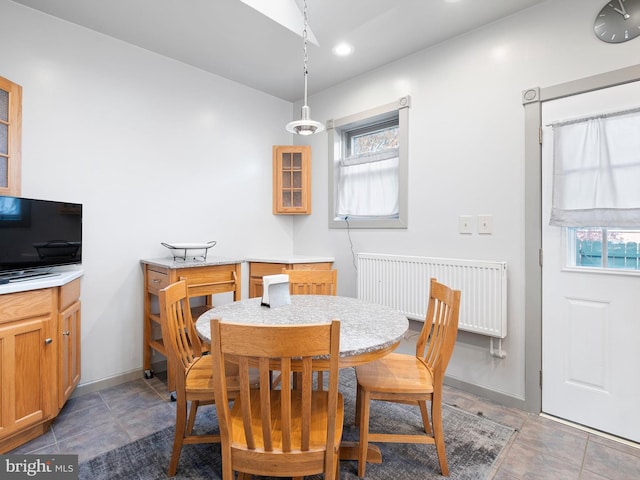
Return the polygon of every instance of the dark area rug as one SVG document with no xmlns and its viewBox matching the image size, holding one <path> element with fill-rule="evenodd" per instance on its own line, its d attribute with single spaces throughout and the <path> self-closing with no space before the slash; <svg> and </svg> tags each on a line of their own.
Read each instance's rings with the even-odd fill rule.
<svg viewBox="0 0 640 480">
<path fill-rule="evenodd" d="M 494 422 L 483 417 L 473 415 L 451 406 L 445 405 L 443 415 L 446 448 L 451 480 L 486 479 L 495 461 L 514 432 L 512 428 Z M 167 478 L 166 473 L 173 442 L 173 428 L 168 428 L 79 464 L 79 478 L 89 480 L 151 480 Z M 379 444 L 383 459 L 382 465 L 368 464 L 366 478 L 370 480 L 442 479 L 434 445 Z M 216 444 L 202 445 L 184 445 L 175 479 L 221 479 L 220 445 Z M 405 405 L 373 402 L 371 408 L 371 431 L 410 433 L 420 430 L 421 421 L 418 408 Z M 345 398 L 345 417 L 344 440 L 357 440 L 359 431 L 353 426 L 355 402 L 355 377 L 352 369 L 345 369 L 341 374 L 341 391 Z M 357 461 L 341 461 L 341 480 L 357 480 Z M 217 428 L 217 420 L 214 412 L 211 425 Z M 322 479 L 321 475 L 306 478 L 315 480 Z"/>
</svg>

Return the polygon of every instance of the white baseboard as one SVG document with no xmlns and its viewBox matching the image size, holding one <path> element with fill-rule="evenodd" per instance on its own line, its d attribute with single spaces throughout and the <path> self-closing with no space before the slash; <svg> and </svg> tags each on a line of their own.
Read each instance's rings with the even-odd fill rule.
<svg viewBox="0 0 640 480">
<path fill-rule="evenodd" d="M 141 369 L 134 369 L 134 370 L 113 376 L 87 383 L 82 383 L 77 386 L 71 397 L 72 398 L 91 393 L 115 386 L 137 379 L 144 378 L 144 371 Z M 162 361 L 152 365 L 152 370 L 155 372 L 162 372 L 166 371 L 166 361 Z"/>
</svg>

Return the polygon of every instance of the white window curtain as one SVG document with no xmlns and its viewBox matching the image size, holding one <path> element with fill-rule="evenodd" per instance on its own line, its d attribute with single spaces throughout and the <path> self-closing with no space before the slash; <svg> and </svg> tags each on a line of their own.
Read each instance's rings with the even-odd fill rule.
<svg viewBox="0 0 640 480">
<path fill-rule="evenodd" d="M 640 109 L 628 111 L 553 124 L 554 140 L 553 195 L 550 225 L 572 227 L 619 227 L 640 228 Z"/>
<path fill-rule="evenodd" d="M 367 217 L 371 216 L 380 217 L 393 217 L 399 214 L 399 159 L 396 152 L 396 156 L 388 159 L 370 161 L 363 163 L 344 161 L 339 168 L 339 183 L 336 213 L 340 216 Z"/>
</svg>

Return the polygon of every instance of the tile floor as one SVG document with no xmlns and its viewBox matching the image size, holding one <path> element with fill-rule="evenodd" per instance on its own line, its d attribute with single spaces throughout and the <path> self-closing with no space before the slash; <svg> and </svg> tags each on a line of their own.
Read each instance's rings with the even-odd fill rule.
<svg viewBox="0 0 640 480">
<path fill-rule="evenodd" d="M 545 418 L 502 406 L 488 400 L 447 386 L 444 398 L 445 402 L 515 428 L 516 432 L 498 460 L 489 478 L 496 480 L 551 480 L 623 480 L 640 479 L 640 448 L 613 441 Z M 142 378 L 110 388 L 70 399 L 48 433 L 18 448 L 10 453 L 78 453 L 80 462 L 174 424 L 176 403 L 170 402 L 163 377 L 157 376 L 148 380 Z"/>
</svg>

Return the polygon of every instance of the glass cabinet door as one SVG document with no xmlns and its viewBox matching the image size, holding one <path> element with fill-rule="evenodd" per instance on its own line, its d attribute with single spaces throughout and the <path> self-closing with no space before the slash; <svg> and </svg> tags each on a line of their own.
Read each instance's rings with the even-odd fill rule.
<svg viewBox="0 0 640 480">
<path fill-rule="evenodd" d="M 273 214 L 311 214 L 311 209 L 310 193 L 311 187 L 310 164 L 310 146 L 274 146 L 273 151 L 274 187 L 273 198 Z"/>
<path fill-rule="evenodd" d="M 20 86 L 0 76 L 0 194 L 18 196 L 20 192 L 21 140 L 21 102 L 22 90 Z"/>
</svg>

